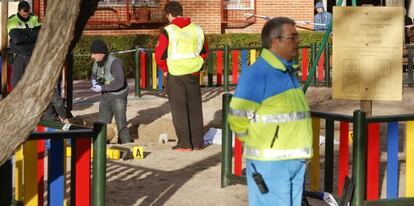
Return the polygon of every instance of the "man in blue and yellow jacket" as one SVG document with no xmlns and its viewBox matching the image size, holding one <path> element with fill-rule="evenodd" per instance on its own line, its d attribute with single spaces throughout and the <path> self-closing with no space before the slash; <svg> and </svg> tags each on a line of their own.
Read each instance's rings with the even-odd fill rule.
<svg viewBox="0 0 414 206">
<path fill-rule="evenodd" d="M 309 107 L 298 81 L 292 73 L 292 69 L 296 67 L 294 59 L 298 52 L 299 36 L 293 20 L 285 17 L 278 17 L 268 21 L 263 28 L 261 36 L 263 48 L 260 57 L 247 71 L 242 74 L 234 96 L 230 103 L 229 124 L 240 140 L 244 141 L 244 155 L 246 159 L 246 172 L 248 188 L 249 205 L 280 205 L 284 206 L 301 205 L 305 169 L 306 165 L 305 160 L 312 157 L 312 131 Z M 262 186 L 257 178 L 259 173 L 263 179 Z M 264 184 L 267 189 L 262 189 Z"/>
</svg>

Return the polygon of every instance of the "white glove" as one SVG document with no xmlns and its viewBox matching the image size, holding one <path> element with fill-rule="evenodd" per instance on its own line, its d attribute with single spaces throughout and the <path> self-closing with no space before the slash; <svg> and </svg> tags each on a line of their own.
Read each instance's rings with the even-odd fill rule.
<svg viewBox="0 0 414 206">
<path fill-rule="evenodd" d="M 96 86 L 92 87 L 92 90 L 96 92 L 101 92 L 102 91 L 102 87 L 99 85 L 94 85 Z"/>
<path fill-rule="evenodd" d="M 330 206 L 338 206 L 338 204 L 335 199 L 330 193 L 326 192 L 324 192 L 323 198 L 326 203 Z"/>
<path fill-rule="evenodd" d="M 98 82 L 94 79 L 92 79 L 92 87 L 95 87 L 97 83 Z"/>
</svg>

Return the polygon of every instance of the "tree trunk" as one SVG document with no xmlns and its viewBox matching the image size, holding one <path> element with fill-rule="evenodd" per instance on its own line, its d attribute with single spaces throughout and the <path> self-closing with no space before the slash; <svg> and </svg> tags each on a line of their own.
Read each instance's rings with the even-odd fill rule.
<svg viewBox="0 0 414 206">
<path fill-rule="evenodd" d="M 26 140 L 31 131 L 34 129 L 51 100 L 52 95 L 59 77 L 68 51 L 73 48 L 80 37 L 85 24 L 96 8 L 98 0 L 81 0 L 59 1 L 53 0 L 48 2 L 48 9 L 34 50 L 29 63 L 22 78 L 19 83 L 7 97 L 0 102 L 0 152 L 0 165 L 4 163 L 12 154 L 15 149 Z"/>
</svg>

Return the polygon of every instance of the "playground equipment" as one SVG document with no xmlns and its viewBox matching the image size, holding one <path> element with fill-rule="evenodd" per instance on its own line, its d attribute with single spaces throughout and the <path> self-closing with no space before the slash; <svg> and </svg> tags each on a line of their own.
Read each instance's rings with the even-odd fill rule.
<svg viewBox="0 0 414 206">
<path fill-rule="evenodd" d="M 325 147 L 323 191 L 331 193 L 336 190 L 338 197 L 347 196 L 347 192 L 342 191 L 344 187 L 346 177 L 350 173 L 354 190 L 351 205 L 361 206 L 365 204 L 370 205 L 414 205 L 414 160 L 414 115 L 393 115 L 366 117 L 364 112 L 357 110 L 352 116 L 318 112 L 312 112 L 312 120 L 314 136 L 313 147 L 314 154 L 309 167 L 310 184 L 309 191 L 320 191 L 319 181 L 320 167 L 321 158 L 319 146 L 320 126 L 321 120 L 325 120 L 325 134 L 326 140 Z M 227 93 L 223 95 L 222 123 L 223 127 L 222 134 L 222 165 L 221 186 L 225 187 L 232 184 L 245 183 L 245 178 L 242 174 L 242 148 L 240 142 L 236 140 L 234 150 L 232 147 L 232 133 L 227 123 L 227 116 L 229 109 L 228 105 L 232 95 Z M 387 126 L 387 157 L 386 194 L 382 194 L 386 199 L 380 199 L 380 166 L 380 123 Z M 399 126 L 405 126 L 405 139 L 406 143 L 405 160 L 405 165 L 406 169 L 405 174 L 405 197 L 399 197 L 399 190 L 399 169 L 398 149 L 399 141 L 398 135 Z M 334 176 L 334 122 L 340 122 L 338 164 L 338 173 Z M 352 169 L 351 173 L 349 172 L 349 128 L 351 122 L 353 126 L 352 159 Z M 338 187 L 334 190 L 334 177 L 337 176 L 337 183 Z"/>
<path fill-rule="evenodd" d="M 99 123 L 95 123 L 93 129 L 71 126 L 69 131 L 58 131 L 63 125 L 60 123 L 48 121 L 41 121 L 36 131 L 32 132 L 28 139 L 23 145 L 23 150 L 17 152 L 14 159 L 15 170 L 15 194 L 14 199 L 12 196 L 12 160 L 7 161 L 0 169 L 0 173 L 2 173 L 2 180 L 8 184 L 0 184 L 0 205 L 10 205 L 12 198 L 16 204 L 21 203 L 25 205 L 43 205 L 45 201 L 44 198 L 44 181 L 46 176 L 47 182 L 47 201 L 49 205 L 63 205 L 68 203 L 66 195 L 66 161 L 64 141 L 70 138 L 72 147 L 71 153 L 72 153 L 70 165 L 70 201 L 71 205 L 105 205 L 105 178 L 106 161 L 105 157 L 106 139 L 106 125 Z M 47 174 L 45 174 L 45 151 L 44 140 L 50 140 L 50 148 L 47 153 Z M 91 142 L 94 150 L 91 168 Z M 91 177 L 91 170 L 92 168 L 92 180 Z"/>
<path fill-rule="evenodd" d="M 243 47 L 233 48 L 227 45 L 222 48 L 211 48 L 203 68 L 200 72 L 200 85 L 203 87 L 222 87 L 224 91 L 229 91 L 232 86 L 237 85 L 239 75 L 251 65 L 256 59 L 260 52 L 260 47 Z M 299 49 L 299 55 L 296 62 L 300 65 L 300 70 L 295 71 L 295 74 L 304 85 L 307 81 L 314 86 L 324 86 L 329 87 L 332 85 L 331 80 L 331 63 L 332 45 L 326 44 L 321 51 L 317 44 L 311 44 L 309 45 L 301 45 Z M 135 87 L 134 86 L 135 95 L 140 97 L 143 91 L 147 91 L 158 92 L 164 89 L 165 80 L 161 71 L 155 63 L 154 52 L 154 48 L 143 48 L 136 46 L 134 49 L 121 51 L 112 52 L 116 55 L 133 55 L 134 59 Z M 414 45 L 404 45 L 407 49 L 407 62 L 406 60 L 407 69 L 403 79 L 403 84 L 410 86 L 414 85 L 414 69 L 413 64 L 414 52 Z M 317 65 L 314 72 L 311 72 L 313 64 Z M 320 58 L 316 57 L 320 50 L 321 53 Z M 73 58 L 79 58 L 83 55 L 78 55 Z M 68 82 L 68 88 L 71 88 L 70 82 Z"/>
<path fill-rule="evenodd" d="M 248 47 L 232 48 L 227 45 L 223 48 L 211 48 L 204 67 L 200 72 L 200 85 L 204 87 L 223 87 L 223 91 L 229 91 L 229 87 L 237 84 L 238 80 L 238 76 L 252 64 L 254 63 L 261 48 L 257 47 Z M 154 55 L 154 49 L 150 48 L 140 48 L 136 47 L 134 55 L 135 59 L 135 95 L 140 97 L 143 90 L 158 91 L 163 89 L 165 81 L 161 70 L 156 66 Z M 300 55 L 297 62 L 301 65 L 301 70 L 295 72 L 303 82 L 309 78 L 308 72 L 311 64 L 315 60 L 316 48 L 316 44 L 300 46 Z M 328 44 L 324 49 L 324 54 L 318 61 L 318 69 L 314 79 L 313 85 L 321 85 L 330 86 L 330 64 L 331 48 Z"/>
</svg>

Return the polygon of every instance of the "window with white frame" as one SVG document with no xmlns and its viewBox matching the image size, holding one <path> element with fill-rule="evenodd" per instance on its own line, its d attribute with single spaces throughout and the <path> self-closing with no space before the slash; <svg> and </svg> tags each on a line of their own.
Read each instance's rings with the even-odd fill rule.
<svg viewBox="0 0 414 206">
<path fill-rule="evenodd" d="M 230 10 L 253 10 L 254 8 L 254 1 L 256 0 L 225 0 L 225 9 Z"/>
</svg>

